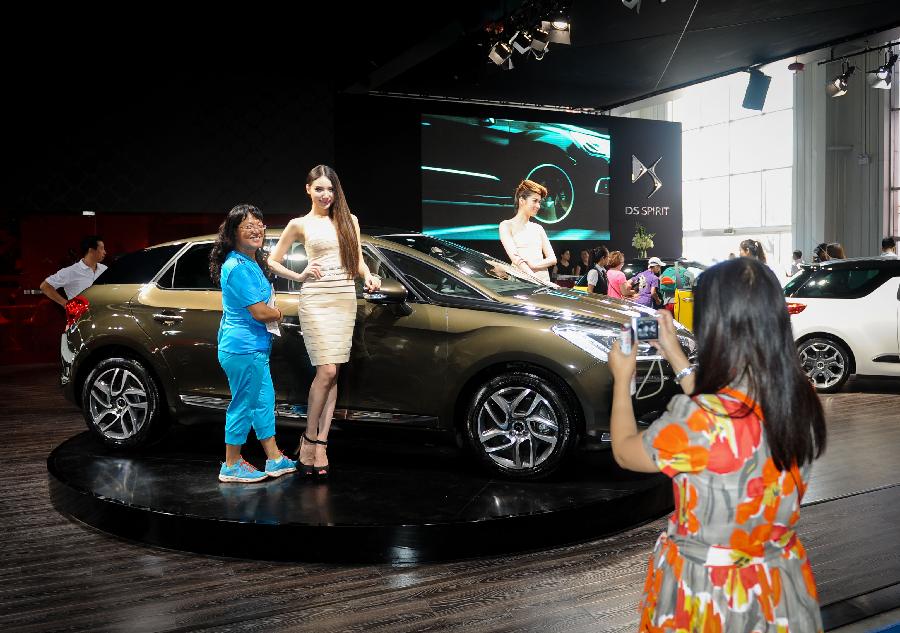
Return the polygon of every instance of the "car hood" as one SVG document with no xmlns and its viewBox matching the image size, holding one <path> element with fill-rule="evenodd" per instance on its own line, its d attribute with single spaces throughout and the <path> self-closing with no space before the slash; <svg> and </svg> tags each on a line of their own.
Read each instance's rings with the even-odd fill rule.
<svg viewBox="0 0 900 633">
<path fill-rule="evenodd" d="M 546 313 L 550 316 L 563 320 L 584 321 L 592 321 L 621 324 L 630 323 L 633 317 L 656 315 L 657 311 L 628 301 L 595 294 L 589 294 L 562 288 L 545 288 L 528 295 L 523 294 L 510 297 L 503 297 L 503 301 L 527 312 L 532 311 L 537 314 Z"/>
</svg>

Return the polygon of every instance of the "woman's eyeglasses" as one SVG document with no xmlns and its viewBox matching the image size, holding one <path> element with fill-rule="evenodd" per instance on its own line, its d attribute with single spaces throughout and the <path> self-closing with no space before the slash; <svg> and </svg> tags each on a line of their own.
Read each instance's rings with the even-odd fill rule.
<svg viewBox="0 0 900 633">
<path fill-rule="evenodd" d="M 239 228 L 246 233 L 263 232 L 267 229 L 266 225 L 262 224 L 251 224 L 249 225 L 242 225 L 237 228 Z"/>
</svg>

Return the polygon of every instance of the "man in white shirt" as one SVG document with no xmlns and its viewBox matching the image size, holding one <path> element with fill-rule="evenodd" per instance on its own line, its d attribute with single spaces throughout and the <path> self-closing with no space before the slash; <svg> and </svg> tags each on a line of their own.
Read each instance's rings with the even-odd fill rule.
<svg viewBox="0 0 900 633">
<path fill-rule="evenodd" d="M 84 238 L 81 243 L 83 258 L 74 264 L 59 270 L 41 283 L 40 288 L 45 295 L 55 302 L 64 307 L 68 299 L 73 298 L 92 285 L 97 278 L 108 268 L 100 262 L 105 258 L 106 253 L 104 244 L 100 236 L 92 235 Z M 64 297 L 57 291 L 62 287 L 66 296 Z"/>
<path fill-rule="evenodd" d="M 881 244 L 882 248 L 881 257 L 890 258 L 897 258 L 896 243 L 893 237 L 888 236 L 883 239 Z"/>
</svg>

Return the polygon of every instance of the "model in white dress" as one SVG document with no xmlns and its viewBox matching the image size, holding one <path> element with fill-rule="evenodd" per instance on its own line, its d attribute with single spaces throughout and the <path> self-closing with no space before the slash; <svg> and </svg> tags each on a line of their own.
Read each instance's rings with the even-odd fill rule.
<svg viewBox="0 0 900 633">
<path fill-rule="evenodd" d="M 499 231 L 501 242 L 513 266 L 536 277 L 545 283 L 550 284 L 549 269 L 553 267 L 557 261 L 551 245 L 543 227 L 530 220 L 539 212 L 541 200 L 548 194 L 546 188 L 532 181 L 524 180 L 518 187 L 514 196 L 517 206 L 516 217 L 500 222 Z"/>
</svg>

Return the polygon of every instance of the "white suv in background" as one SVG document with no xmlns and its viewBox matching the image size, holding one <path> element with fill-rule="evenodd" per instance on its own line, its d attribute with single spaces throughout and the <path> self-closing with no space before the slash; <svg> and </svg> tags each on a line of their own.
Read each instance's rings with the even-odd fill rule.
<svg viewBox="0 0 900 633">
<path fill-rule="evenodd" d="M 802 365 L 818 392 L 829 393 L 839 390 L 851 374 L 900 377 L 900 260 L 884 258 L 857 258 L 831 261 L 806 267 L 786 285 L 784 291 Z"/>
</svg>

